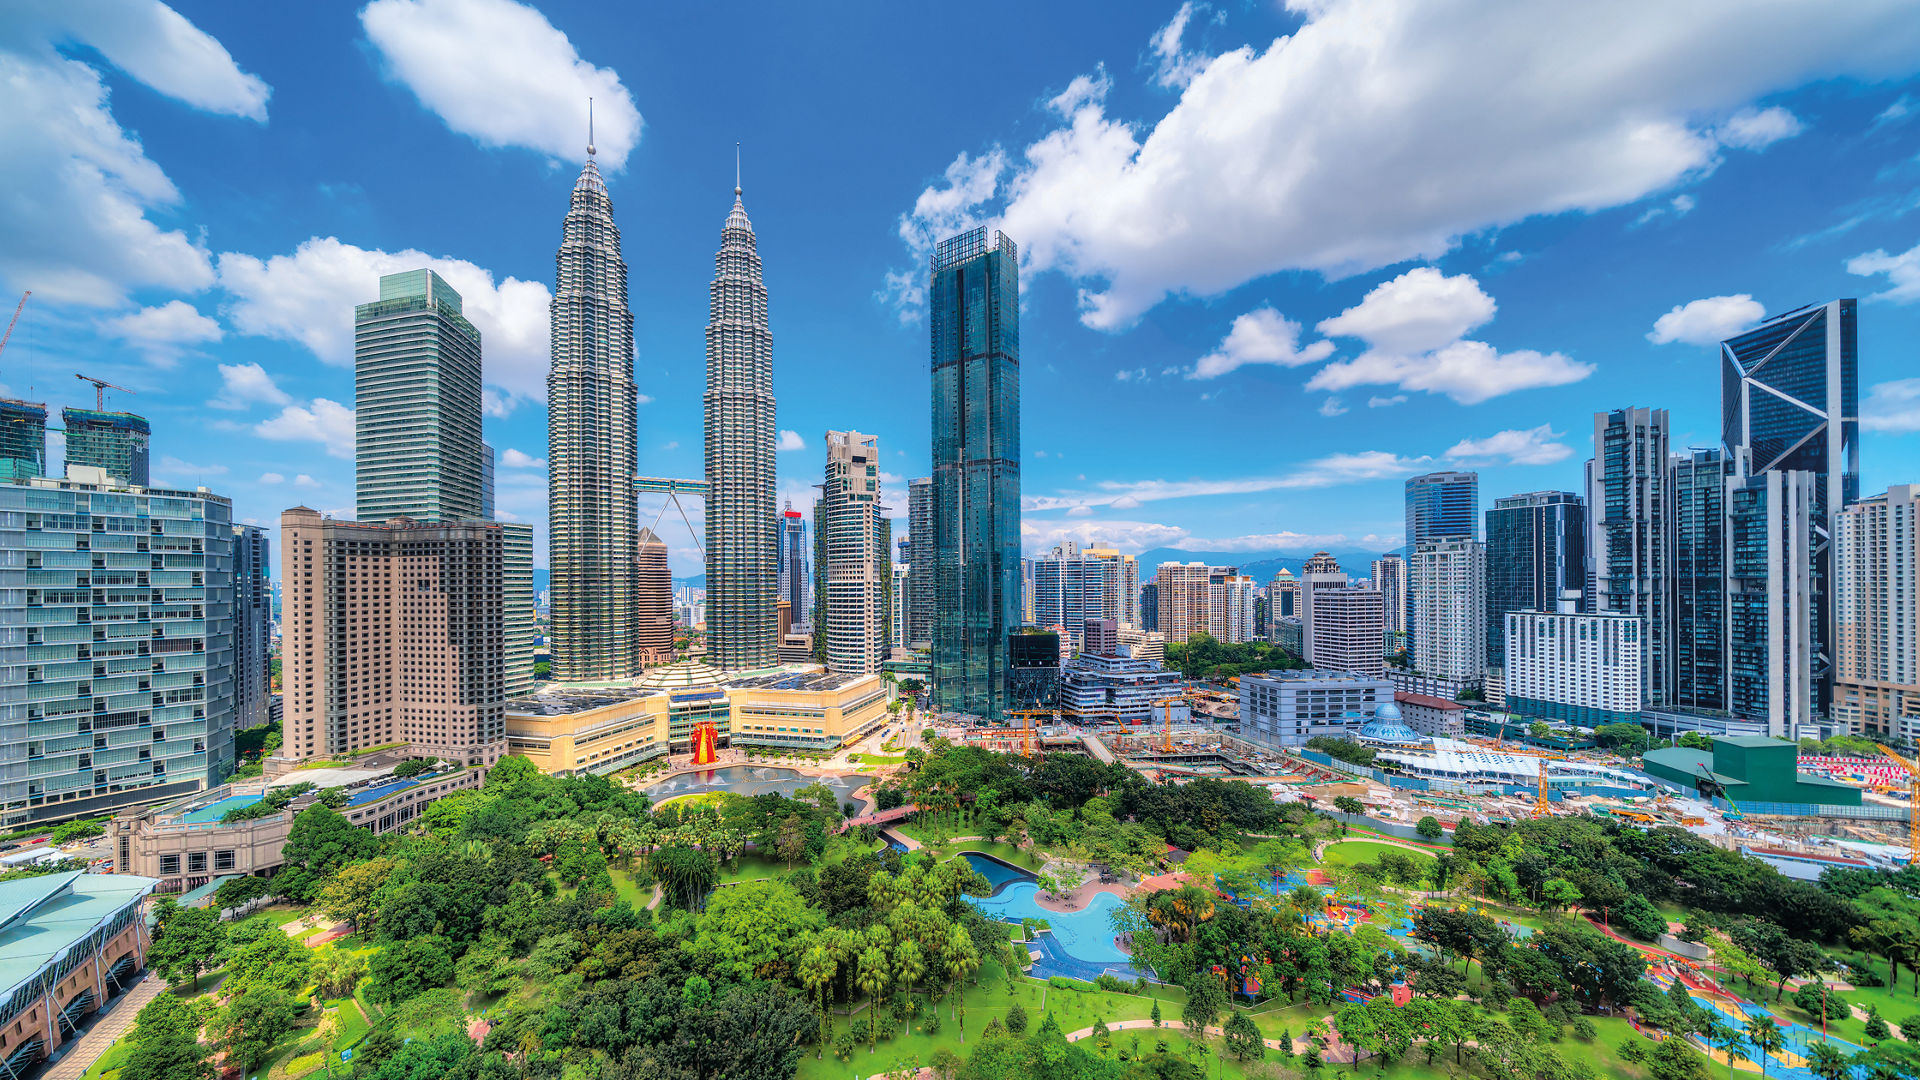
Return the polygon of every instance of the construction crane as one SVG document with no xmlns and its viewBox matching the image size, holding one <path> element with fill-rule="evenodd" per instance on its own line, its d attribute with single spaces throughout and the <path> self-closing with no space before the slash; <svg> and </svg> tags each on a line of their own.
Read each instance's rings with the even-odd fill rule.
<svg viewBox="0 0 1920 1080">
<path fill-rule="evenodd" d="M 1548 758 L 1542 757 L 1536 760 L 1538 771 L 1536 801 L 1532 814 L 1533 818 L 1542 818 L 1550 816 L 1549 793 L 1549 779 Z"/>
<path fill-rule="evenodd" d="M 104 390 L 109 388 L 132 394 L 136 391 L 106 381 L 76 373 L 75 378 L 94 384 L 96 391 L 96 411 L 104 411 Z"/>
<path fill-rule="evenodd" d="M 1155 708 L 1165 707 L 1165 722 L 1162 752 L 1167 753 L 1173 753 L 1172 730 L 1172 707 L 1177 704 L 1188 704 L 1185 696 L 1155 700 L 1150 705 Z"/>
<path fill-rule="evenodd" d="M 1704 762 L 1696 765 L 1696 771 L 1707 783 L 1706 787 L 1726 800 L 1730 809 L 1722 814 L 1723 819 L 1730 822 L 1743 821 L 1745 815 L 1737 806 L 1727 789 L 1706 767 Z M 1702 790 L 1702 795 L 1709 793 L 1696 783 L 1696 790 Z"/>
<path fill-rule="evenodd" d="M 9 323 L 4 335 L 0 335 L 0 352 L 4 351 L 5 346 L 10 337 L 27 300 L 31 295 L 31 290 L 26 290 L 23 294 Z"/>
<path fill-rule="evenodd" d="M 1907 771 L 1909 784 L 1909 866 L 1915 865 L 1920 859 L 1920 766 L 1885 746 L 1875 743 L 1880 752 L 1900 765 Z"/>
</svg>

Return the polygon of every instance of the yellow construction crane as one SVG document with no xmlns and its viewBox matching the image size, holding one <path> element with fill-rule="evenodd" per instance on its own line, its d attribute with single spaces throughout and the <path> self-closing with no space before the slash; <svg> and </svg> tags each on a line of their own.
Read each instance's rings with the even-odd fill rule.
<svg viewBox="0 0 1920 1080">
<path fill-rule="evenodd" d="M 104 411 L 104 390 L 109 388 L 132 394 L 136 391 L 106 381 L 76 373 L 75 378 L 94 384 L 96 391 L 96 411 Z"/>
<path fill-rule="evenodd" d="M 4 351 L 5 346 L 10 337 L 27 300 L 31 295 L 31 290 L 26 290 L 23 294 L 9 323 L 4 335 L 0 335 L 0 352 Z"/>
<path fill-rule="evenodd" d="M 1165 723 L 1163 741 L 1163 752 L 1169 753 L 1173 752 L 1173 747 L 1171 731 L 1172 727 L 1172 707 L 1177 704 L 1187 704 L 1187 697 L 1181 697 L 1165 698 L 1153 701 L 1151 707 L 1165 707 Z"/>
<path fill-rule="evenodd" d="M 1538 818 L 1550 816 L 1548 758 L 1542 757 L 1536 761 L 1538 767 L 1537 796 L 1532 816 Z"/>
<path fill-rule="evenodd" d="M 1909 788 L 1909 865 L 1920 865 L 1920 766 L 1885 746 L 1875 743 L 1882 754 L 1900 764 L 1908 772 Z"/>
</svg>

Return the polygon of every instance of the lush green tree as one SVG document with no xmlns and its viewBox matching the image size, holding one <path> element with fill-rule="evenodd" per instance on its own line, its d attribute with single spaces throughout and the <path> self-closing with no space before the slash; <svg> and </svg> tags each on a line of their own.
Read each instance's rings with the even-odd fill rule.
<svg viewBox="0 0 1920 1080">
<path fill-rule="evenodd" d="M 174 986 L 191 980 L 193 989 L 197 992 L 199 976 L 211 968 L 225 946 L 226 927 L 210 909 L 180 907 L 168 896 L 156 903 L 154 940 L 147 953 L 148 963 Z"/>
<path fill-rule="evenodd" d="M 249 875 L 241 875 L 223 883 L 214 892 L 213 908 L 223 911 L 240 907 L 256 899 L 271 895 L 272 886 L 267 879 Z"/>
<path fill-rule="evenodd" d="M 1343 795 L 1336 797 L 1333 801 L 1335 808 L 1340 811 L 1352 815 L 1364 815 L 1364 806 L 1356 797 Z"/>
<path fill-rule="evenodd" d="M 1649 1073 L 1656 1080 L 1710 1080 L 1707 1059 L 1697 1051 L 1684 1038 L 1672 1037 L 1659 1041 L 1647 1055 L 1646 1062 Z"/>
<path fill-rule="evenodd" d="M 313 951 L 312 975 L 319 995 L 326 999 L 337 999 L 351 996 L 358 983 L 367 974 L 368 966 L 365 956 L 333 946 L 327 946 Z"/>
<path fill-rule="evenodd" d="M 306 984 L 312 961 L 312 953 L 287 935 L 262 915 L 233 927 L 228 933 L 222 956 L 227 978 L 222 990 L 228 993 L 242 992 L 257 986 L 265 986 L 289 994 L 295 993 Z"/>
<path fill-rule="evenodd" d="M 1439 840 L 1444 834 L 1443 827 L 1437 818 L 1431 815 L 1421 817 L 1415 827 L 1417 834 L 1429 840 Z"/>
<path fill-rule="evenodd" d="M 1016 1002 L 1009 1007 L 1005 1019 L 1005 1025 L 1008 1031 L 1015 1035 L 1024 1035 L 1028 1024 L 1028 1018 L 1024 1008 L 1020 1003 Z"/>
<path fill-rule="evenodd" d="M 1263 1059 L 1265 1050 L 1264 1041 L 1258 1028 L 1248 1015 L 1236 1011 L 1227 1021 L 1224 1027 L 1226 1050 L 1241 1062 Z"/>
<path fill-rule="evenodd" d="M 742 883 L 716 892 L 699 921 L 699 930 L 687 947 L 701 964 L 740 982 L 753 978 L 784 978 L 791 974 L 809 937 L 825 923 L 819 910 L 809 907 L 792 887 L 782 882 L 763 880 Z"/>
<path fill-rule="evenodd" d="M 313 902 L 324 881 L 342 867 L 365 860 L 377 850 L 378 841 L 368 830 L 357 827 L 331 807 L 315 804 L 301 811 L 295 818 L 282 852 L 285 868 L 275 880 L 280 894 L 302 903 Z"/>
<path fill-rule="evenodd" d="M 670 903 L 688 910 L 697 909 L 718 880 L 719 869 L 712 856 L 705 851 L 685 844 L 663 845 L 651 855 L 650 863 L 654 873 L 664 888 Z"/>
<path fill-rule="evenodd" d="M 370 999 L 381 1005 L 403 1001 L 432 988 L 446 986 L 455 976 L 455 964 L 446 938 L 428 935 L 389 942 L 372 956 L 369 966 L 370 981 L 367 992 Z"/>
<path fill-rule="evenodd" d="M 198 1041 L 200 1022 L 191 1005 L 179 995 L 164 992 L 142 1008 L 136 1019 L 136 1026 L 128 1037 L 129 1050 L 119 1073 L 122 1080 L 211 1080 L 215 1074 L 210 1049 Z"/>
<path fill-rule="evenodd" d="M 1217 1021 L 1221 1013 L 1228 1010 L 1231 1004 L 1226 990 L 1210 971 L 1195 972 L 1186 982 L 1187 1000 L 1183 1007 L 1182 1021 L 1188 1029 L 1198 1035 Z"/>
<path fill-rule="evenodd" d="M 259 986 L 232 997 L 218 1015 L 214 1024 L 221 1046 L 245 1069 L 252 1069 L 264 1064 L 274 1046 L 294 1028 L 298 1010 L 293 995 L 265 986 Z"/>
<path fill-rule="evenodd" d="M 1846 1080 L 1850 1076 L 1851 1066 L 1847 1055 L 1831 1042 L 1824 1040 L 1809 1043 L 1806 1068 L 1821 1080 Z"/>
<path fill-rule="evenodd" d="M 369 860 L 338 867 L 319 889 L 316 905 L 329 917 L 364 928 L 370 925 L 370 916 L 376 909 L 376 897 L 393 873 L 396 864 L 393 859 L 374 858 Z"/>
</svg>

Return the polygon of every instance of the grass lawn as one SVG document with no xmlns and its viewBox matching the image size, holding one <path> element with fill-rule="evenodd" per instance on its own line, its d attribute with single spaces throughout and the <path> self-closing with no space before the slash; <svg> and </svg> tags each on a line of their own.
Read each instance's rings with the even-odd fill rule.
<svg viewBox="0 0 1920 1080">
<path fill-rule="evenodd" d="M 1847 1001 L 1864 1009 L 1868 1005 L 1876 1005 L 1883 1020 L 1895 1025 L 1909 1017 L 1920 1017 L 1920 997 L 1915 997 L 1912 985 L 1913 975 L 1903 967 L 1901 974 L 1901 986 L 1897 990 L 1885 987 L 1859 988 L 1842 992 Z M 1884 977 L 1886 973 L 1884 960 L 1875 964 L 1877 973 Z M 1771 1001 L 1771 990 L 1767 994 L 1767 1002 Z"/>
<path fill-rule="evenodd" d="M 265 909 L 253 917 L 265 916 L 274 926 L 283 927 L 288 923 L 300 918 L 306 913 L 306 909 L 297 907 L 277 905 Z"/>
<path fill-rule="evenodd" d="M 717 883 L 723 885 L 765 878 L 777 878 L 787 873 L 786 863 L 782 860 L 771 859 L 755 853 L 742 853 L 731 863 L 721 865 Z"/>
<path fill-rule="evenodd" d="M 105 1053 L 90 1066 L 83 1075 L 82 1080 L 101 1080 L 121 1068 L 131 1051 L 128 1041 L 124 1037 L 110 1046 Z"/>
<path fill-rule="evenodd" d="M 616 869 L 610 872 L 615 886 L 618 899 L 625 900 L 636 909 L 644 909 L 651 900 L 652 893 L 651 888 L 643 888 L 638 885 L 630 872 Z"/>
<path fill-rule="evenodd" d="M 352 998 L 326 1002 L 329 1007 L 336 1007 L 339 1013 L 340 1033 L 333 1042 L 332 1049 L 336 1052 L 347 1048 L 358 1042 L 371 1028 L 356 1002 Z"/>
<path fill-rule="evenodd" d="M 1046 983 L 1024 977 L 1017 979 L 1014 996 L 1008 996 L 1000 965 L 990 961 L 980 968 L 978 984 L 964 991 L 966 1042 L 962 1044 L 960 1028 L 951 1015 L 951 1000 L 939 1002 L 941 1029 L 931 1037 L 920 1030 L 928 1009 L 924 1002 L 912 1030 L 880 1044 L 876 1053 L 869 1055 L 865 1044 L 856 1048 L 851 1064 L 837 1059 L 829 1048 L 823 1061 L 815 1057 L 817 1045 L 802 1056 L 797 1080 L 842 1080 L 850 1076 L 868 1077 L 917 1058 L 922 1065 L 929 1062 L 935 1049 L 946 1045 L 964 1057 L 992 1017 L 1004 1018 L 1010 1005 L 1018 1001 L 1029 1016 L 1029 1030 L 1036 1029 L 1049 1009 L 1064 1032 L 1092 1026 L 1097 1019 L 1111 1020 L 1148 1018 L 1155 998 L 1096 991 L 1083 993 L 1049 987 Z M 1154 994 L 1161 998 L 1162 1018 L 1176 1021 L 1184 994 L 1177 988 L 1153 987 Z M 834 1035 L 847 1030 L 850 1021 L 836 1004 Z"/>
<path fill-rule="evenodd" d="M 924 846 L 919 850 L 943 861 L 967 851 L 980 852 L 994 857 L 1026 870 L 1037 871 L 1044 861 L 1041 854 L 1031 849 L 1021 850 L 1004 843 L 975 840 L 949 842 L 942 846 Z"/>
<path fill-rule="evenodd" d="M 865 765 L 887 765 L 903 763 L 906 759 L 904 755 L 849 754 L 848 759 L 852 762 Z"/>
<path fill-rule="evenodd" d="M 1354 865 L 1377 862 L 1381 855 L 1390 852 L 1401 854 L 1413 859 L 1431 861 L 1433 856 L 1424 852 L 1411 850 L 1383 843 L 1363 840 L 1348 840 L 1335 843 L 1326 848 L 1321 862 L 1332 865 Z"/>
</svg>

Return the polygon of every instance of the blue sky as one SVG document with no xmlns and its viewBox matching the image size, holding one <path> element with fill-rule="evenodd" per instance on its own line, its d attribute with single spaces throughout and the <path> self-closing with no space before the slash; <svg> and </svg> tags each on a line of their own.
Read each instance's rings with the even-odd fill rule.
<svg viewBox="0 0 1920 1080">
<path fill-rule="evenodd" d="M 0 7 L 0 286 L 36 293 L 0 362 L 5 392 L 61 405 L 92 401 L 76 370 L 134 388 L 112 402 L 152 418 L 156 483 L 207 484 L 264 524 L 295 503 L 351 514 L 351 305 L 375 298 L 378 274 L 430 263 L 462 290 L 485 341 L 502 515 L 544 523 L 546 307 L 566 196 L 583 154 L 588 95 L 631 271 L 644 473 L 697 476 L 707 288 L 741 142 L 745 195 L 765 260 L 774 337 L 783 491 L 805 504 L 829 427 L 878 434 L 900 515 L 906 478 L 927 471 L 927 343 L 919 293 L 928 242 L 979 222 L 1003 227 L 1023 248 L 1023 482 L 1030 549 L 1067 537 L 1144 548 L 1303 553 L 1398 546 L 1403 478 L 1438 467 L 1478 467 L 1484 496 L 1576 485 L 1596 409 L 1667 406 L 1678 445 L 1717 438 L 1716 339 L 1763 316 L 1839 295 L 1862 297 L 1863 491 L 1920 479 L 1920 11 L 1911 3 L 1644 4 L 1503 6 L 1415 2 L 969 4 L 960 8 L 397 0 L 352 5 L 42 1 Z M 669 533 L 678 572 L 698 572 L 683 528 Z"/>
</svg>

